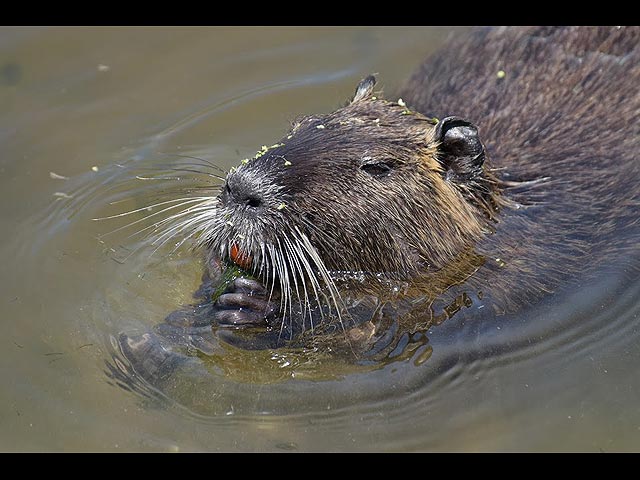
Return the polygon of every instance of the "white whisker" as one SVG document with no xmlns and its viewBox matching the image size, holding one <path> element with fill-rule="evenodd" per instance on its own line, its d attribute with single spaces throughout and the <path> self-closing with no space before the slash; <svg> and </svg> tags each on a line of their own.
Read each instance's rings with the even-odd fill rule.
<svg viewBox="0 0 640 480">
<path fill-rule="evenodd" d="M 298 276 L 302 284 L 302 291 L 304 294 L 305 305 L 309 305 L 306 286 L 304 278 L 304 274 L 300 266 L 297 256 L 297 252 L 296 252 L 287 236 L 283 236 L 283 241 L 285 245 L 288 262 L 291 268 L 297 270 L 292 274 L 293 278 L 300 311 L 302 315 L 302 328 L 305 329 L 305 319 L 307 310 L 303 306 L 302 302 L 303 298 L 300 292 L 298 281 Z"/>
<path fill-rule="evenodd" d="M 126 216 L 137 213 L 143 211 L 148 210 L 171 203 L 184 202 L 183 204 L 177 205 L 172 207 L 168 209 L 177 208 L 185 204 L 197 202 L 209 197 L 190 197 L 188 198 L 180 198 L 149 205 L 143 207 L 118 214 L 113 215 L 104 217 L 92 218 L 91 221 L 99 221 L 112 219 Z M 162 210 L 153 214 L 161 213 L 168 210 Z M 111 205 L 112 205 L 118 202 L 112 202 Z M 147 219 L 146 217 L 141 220 Z"/>
<path fill-rule="evenodd" d="M 336 311 L 337 316 L 343 331 L 346 331 L 342 319 L 342 312 L 344 308 L 340 294 L 335 284 L 331 278 L 328 271 L 325 266 L 316 249 L 310 243 L 307 236 L 302 233 L 296 225 L 294 229 L 301 244 L 304 249 L 317 268 L 318 272 L 329 292 L 331 299 Z M 328 306 L 331 307 L 331 302 L 328 302 Z"/>
</svg>

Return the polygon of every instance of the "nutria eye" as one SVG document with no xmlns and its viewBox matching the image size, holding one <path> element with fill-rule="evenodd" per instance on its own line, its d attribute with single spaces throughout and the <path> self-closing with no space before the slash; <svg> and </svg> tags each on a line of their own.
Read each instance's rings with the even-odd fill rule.
<svg viewBox="0 0 640 480">
<path fill-rule="evenodd" d="M 363 159 L 366 161 L 360 167 L 363 171 L 372 176 L 377 178 L 381 178 L 390 175 L 393 169 L 392 165 L 386 162 L 382 161 L 373 161 L 370 159 Z"/>
</svg>

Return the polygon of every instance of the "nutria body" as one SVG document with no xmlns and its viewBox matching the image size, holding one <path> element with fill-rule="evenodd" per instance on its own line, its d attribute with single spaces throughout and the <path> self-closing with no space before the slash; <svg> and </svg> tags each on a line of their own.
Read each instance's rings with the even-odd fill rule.
<svg viewBox="0 0 640 480">
<path fill-rule="evenodd" d="M 395 99 L 384 99 L 375 89 L 375 79 L 369 76 L 359 84 L 351 101 L 331 114 L 301 118 L 281 140 L 231 171 L 198 226 L 210 270 L 200 291 L 201 304 L 173 314 L 158 329 L 161 338 L 123 339 L 123 350 L 139 364 L 150 357 L 165 358 L 169 342 L 188 344 L 205 353 L 211 353 L 220 339 L 258 348 L 279 346 L 301 332 L 339 331 L 353 350 L 353 342 L 377 340 L 391 317 L 412 332 L 439 322 L 435 306 L 439 300 L 447 317 L 463 304 L 480 298 L 496 313 L 517 310 L 575 280 L 588 277 L 606 265 L 637 265 L 640 197 L 640 93 L 640 28 L 542 28 L 480 29 L 462 37 L 427 60 L 410 78 Z M 242 267 L 239 277 L 229 282 L 223 295 L 213 295 L 229 265 Z"/>
</svg>

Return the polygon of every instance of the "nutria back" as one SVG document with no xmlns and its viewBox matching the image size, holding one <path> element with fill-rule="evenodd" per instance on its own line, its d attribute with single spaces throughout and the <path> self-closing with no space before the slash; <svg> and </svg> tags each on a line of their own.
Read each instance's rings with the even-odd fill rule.
<svg viewBox="0 0 640 480">
<path fill-rule="evenodd" d="M 640 27 L 539 27 L 480 29 L 460 38 L 428 59 L 410 78 L 399 93 L 409 106 L 429 116 L 441 117 L 453 114 L 469 119 L 477 125 L 492 167 L 506 186 L 502 194 L 509 202 L 499 216 L 495 233 L 478 242 L 477 251 L 486 257 L 485 272 L 471 281 L 481 288 L 492 291 L 501 300 L 498 309 L 521 305 L 556 289 L 571 278 L 585 279 L 597 269 L 612 265 L 632 267 L 640 254 L 640 162 L 637 158 L 640 150 Z"/>
</svg>

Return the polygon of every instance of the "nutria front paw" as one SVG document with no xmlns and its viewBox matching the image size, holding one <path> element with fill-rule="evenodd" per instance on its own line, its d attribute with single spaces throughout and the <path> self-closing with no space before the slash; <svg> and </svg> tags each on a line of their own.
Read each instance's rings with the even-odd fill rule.
<svg viewBox="0 0 640 480">
<path fill-rule="evenodd" d="M 267 327 L 278 311 L 278 304 L 268 297 L 268 293 L 264 286 L 256 280 L 243 277 L 239 277 L 229 284 L 224 293 L 219 297 L 215 303 L 216 308 L 213 317 L 220 327 Z"/>
</svg>

